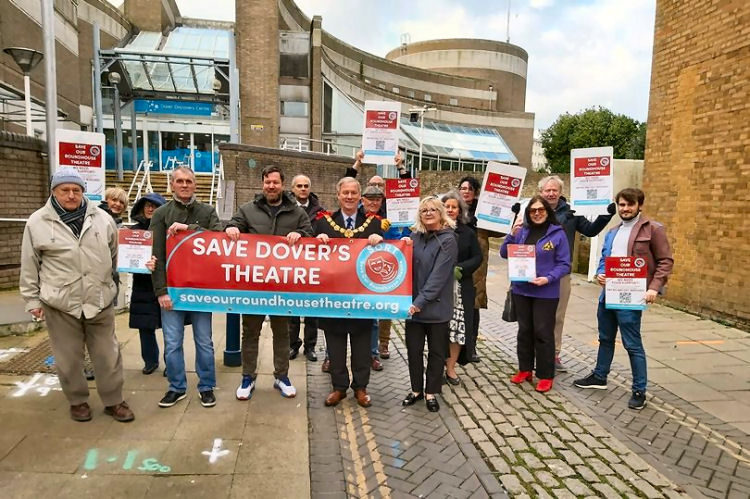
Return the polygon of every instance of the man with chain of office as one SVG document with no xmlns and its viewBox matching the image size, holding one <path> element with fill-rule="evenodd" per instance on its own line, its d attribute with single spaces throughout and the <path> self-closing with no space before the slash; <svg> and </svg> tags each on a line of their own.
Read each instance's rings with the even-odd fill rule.
<svg viewBox="0 0 750 499">
<path fill-rule="evenodd" d="M 370 407 L 371 399 L 366 390 L 370 375 L 370 328 L 372 321 L 368 319 L 321 318 L 319 323 L 325 333 L 330 362 L 330 371 L 333 390 L 325 400 L 325 406 L 335 406 L 345 397 L 350 384 L 349 372 L 346 364 L 347 346 L 347 338 L 351 336 L 351 364 L 352 376 L 351 387 L 354 391 L 357 402 L 361 407 Z M 369 244 L 376 245 L 383 241 L 381 220 L 373 214 L 365 214 L 358 206 L 361 196 L 361 187 L 358 181 L 351 177 L 344 177 L 337 182 L 337 198 L 341 208 L 334 213 L 320 212 L 312 226 L 317 238 L 324 244 L 335 238 L 367 239 Z"/>
</svg>

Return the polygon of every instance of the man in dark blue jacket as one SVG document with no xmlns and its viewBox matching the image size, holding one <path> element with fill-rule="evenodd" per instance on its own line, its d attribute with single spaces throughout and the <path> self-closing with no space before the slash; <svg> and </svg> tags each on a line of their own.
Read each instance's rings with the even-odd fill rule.
<svg viewBox="0 0 750 499">
<path fill-rule="evenodd" d="M 582 216 L 576 215 L 562 195 L 564 184 L 563 180 L 557 175 L 543 177 L 538 184 L 539 193 L 550 205 L 555 213 L 557 220 L 565 232 L 568 242 L 572 263 L 575 233 L 578 232 L 588 237 L 593 237 L 599 234 L 607 225 L 615 212 L 614 202 L 608 208 L 609 215 L 600 215 L 592 222 Z M 560 295 L 555 320 L 555 372 L 566 372 L 567 368 L 560 362 L 560 355 L 562 340 L 562 335 L 566 310 L 569 302 L 571 286 L 570 272 L 560 280 Z"/>
</svg>

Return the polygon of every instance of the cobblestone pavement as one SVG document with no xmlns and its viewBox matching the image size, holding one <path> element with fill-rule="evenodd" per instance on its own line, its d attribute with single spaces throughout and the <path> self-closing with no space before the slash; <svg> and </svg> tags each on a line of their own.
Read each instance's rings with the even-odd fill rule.
<svg viewBox="0 0 750 499">
<path fill-rule="evenodd" d="M 390 359 L 384 360 L 385 370 L 372 373 L 368 390 L 374 404 L 366 410 L 358 406 L 352 394 L 335 408 L 324 407 L 324 401 L 331 388 L 329 376 L 320 371 L 320 362 L 308 364 L 308 411 L 310 426 L 310 457 L 311 493 L 313 498 L 344 497 L 405 497 L 456 498 L 507 497 L 500 483 L 449 408 L 442 408 L 439 413 L 429 413 L 423 404 L 403 409 L 400 402 L 409 389 L 405 347 L 399 338 L 394 338 Z"/>
<path fill-rule="evenodd" d="M 325 408 L 322 402 L 330 389 L 329 377 L 319 372 L 319 363 L 308 365 L 311 471 L 311 490 L 314 497 L 482 497 L 509 494 L 514 497 L 681 497 L 684 492 L 556 390 L 546 395 L 537 394 L 531 385 L 516 386 L 507 381 L 515 371 L 515 354 L 509 355 L 501 330 L 513 331 L 514 325 L 496 322 L 489 315 L 484 340 L 480 347 L 481 363 L 468 366 L 462 374 L 462 385 L 443 389 L 443 406 L 438 414 L 430 414 L 421 404 L 404 410 L 399 400 L 408 390 L 408 374 L 400 324 L 396 328 L 391 358 L 384 362 L 386 370 L 373 374 L 368 391 L 373 396 L 373 406 L 368 409 L 359 408 L 350 396 L 336 409 Z"/>
</svg>

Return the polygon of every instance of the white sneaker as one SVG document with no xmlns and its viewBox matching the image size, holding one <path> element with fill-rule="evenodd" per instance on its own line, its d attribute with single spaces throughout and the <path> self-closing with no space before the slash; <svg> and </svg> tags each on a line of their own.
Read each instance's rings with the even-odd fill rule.
<svg viewBox="0 0 750 499">
<path fill-rule="evenodd" d="M 248 400 L 251 398 L 255 385 L 255 380 L 249 375 L 243 375 L 241 385 L 237 388 L 236 395 L 237 400 Z"/>
<path fill-rule="evenodd" d="M 296 395 L 296 389 L 291 383 L 288 377 L 283 377 L 275 379 L 274 384 L 274 388 L 278 389 L 283 397 L 290 398 L 294 398 Z"/>
</svg>

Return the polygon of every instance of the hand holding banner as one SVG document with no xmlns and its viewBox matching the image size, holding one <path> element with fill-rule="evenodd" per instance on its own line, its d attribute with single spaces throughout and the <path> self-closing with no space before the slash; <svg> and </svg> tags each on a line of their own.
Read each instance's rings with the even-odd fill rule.
<svg viewBox="0 0 750 499">
<path fill-rule="evenodd" d="M 325 244 L 314 238 L 302 238 L 291 247 L 284 237 L 241 234 L 239 241 L 230 241 L 224 233 L 185 231 L 167 239 L 167 275 L 168 291 L 176 310 L 187 310 L 266 315 L 376 319 L 405 319 L 411 302 L 411 260 L 412 248 L 403 241 L 391 241 L 372 246 L 362 239 L 334 239 Z"/>
</svg>

